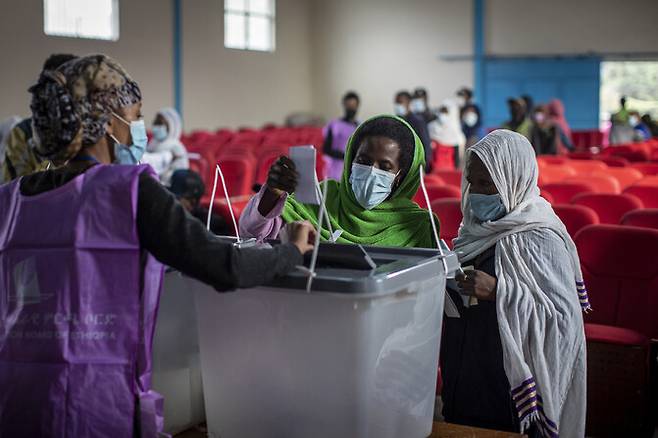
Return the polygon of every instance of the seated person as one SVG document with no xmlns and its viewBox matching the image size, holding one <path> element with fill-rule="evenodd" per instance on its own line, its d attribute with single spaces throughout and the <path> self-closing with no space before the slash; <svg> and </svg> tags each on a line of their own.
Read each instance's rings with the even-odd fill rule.
<svg viewBox="0 0 658 438">
<path fill-rule="evenodd" d="M 153 137 L 149 142 L 147 148 L 148 153 L 145 157 L 145 161 L 152 165 L 158 174 L 162 183 L 167 186 L 171 184 L 172 175 L 177 169 L 189 169 L 189 162 L 187 150 L 180 140 L 182 133 L 182 124 L 181 117 L 175 109 L 171 108 L 163 108 L 157 113 L 153 123 L 152 130 Z M 171 153 L 171 160 L 158 159 L 159 156 L 163 156 L 167 153 Z"/>
<path fill-rule="evenodd" d="M 181 204 L 191 215 L 199 220 L 205 225 L 207 224 L 208 210 L 200 206 L 200 201 L 205 193 L 205 187 L 201 176 L 197 173 L 190 170 L 181 169 L 173 172 L 169 189 L 176 197 Z M 225 236 L 234 234 L 232 228 L 226 222 L 223 217 L 213 213 L 211 216 L 210 231 L 217 235 Z"/>
<path fill-rule="evenodd" d="M 338 242 L 370 245 L 436 248 L 428 212 L 417 205 L 412 199 L 420 185 L 420 166 L 425 164 L 423 143 L 408 124 L 402 118 L 391 116 L 377 116 L 361 124 L 350 139 L 346 148 L 344 169 L 341 181 L 329 180 L 322 182 L 321 186 L 328 185 L 326 204 L 333 230 L 343 230 Z M 283 224 L 306 219 L 320 228 L 323 239 L 330 239 L 329 231 L 324 224 L 318 224 L 319 206 L 303 204 L 296 200 L 293 194 L 297 185 L 297 173 L 293 162 L 283 156 L 271 167 L 267 182 L 251 200 L 243 212 L 240 221 L 240 235 L 262 239 L 276 238 Z"/>
<path fill-rule="evenodd" d="M 575 245 L 548 202 L 541 197 L 537 184 L 538 169 L 533 148 L 524 136 L 506 130 L 497 130 L 488 135 L 467 151 L 465 183 L 462 189 L 464 219 L 453 247 L 463 266 L 474 266 L 458 276 L 455 289 L 448 292 L 459 309 L 459 318 L 445 317 L 441 357 L 443 384 L 443 414 L 447 422 L 514 432 L 525 432 L 531 437 L 542 436 L 583 437 L 585 432 L 586 396 L 586 350 L 582 312 L 590 308 Z M 467 295 L 468 307 L 461 298 Z"/>
</svg>

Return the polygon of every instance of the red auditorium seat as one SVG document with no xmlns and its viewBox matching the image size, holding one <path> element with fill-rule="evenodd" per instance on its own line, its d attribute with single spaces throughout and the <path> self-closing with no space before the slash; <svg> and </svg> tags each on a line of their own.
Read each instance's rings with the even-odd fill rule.
<svg viewBox="0 0 658 438">
<path fill-rule="evenodd" d="M 651 158 L 649 151 L 643 148 L 639 148 L 634 145 L 620 145 L 618 146 L 611 146 L 603 150 L 602 154 L 610 156 L 615 156 L 624 158 L 632 162 L 642 162 L 647 161 Z"/>
<path fill-rule="evenodd" d="M 430 202 L 432 202 L 436 200 L 449 198 L 456 199 L 461 199 L 461 190 L 453 186 L 447 185 L 428 185 L 426 186 Z M 413 200 L 420 206 L 423 208 L 427 208 L 427 204 L 426 204 L 422 189 L 419 189 Z"/>
<path fill-rule="evenodd" d="M 553 206 L 553 209 L 565 226 L 571 237 L 574 238 L 578 232 L 586 226 L 599 224 L 599 219 L 597 213 L 590 208 L 584 206 L 567 204 L 559 204 Z"/>
<path fill-rule="evenodd" d="M 630 165 L 630 162 L 624 158 L 620 157 L 610 156 L 606 156 L 598 155 L 596 159 L 608 165 L 608 167 L 626 167 Z"/>
<path fill-rule="evenodd" d="M 219 159 L 218 162 L 221 167 L 226 183 L 228 193 L 231 197 L 251 194 L 255 173 L 255 168 L 254 161 L 240 156 L 227 156 Z M 221 181 L 218 181 L 217 190 L 217 198 L 224 198 L 223 188 L 221 186 Z M 215 171 L 213 168 L 213 179 L 209 183 L 210 189 L 208 194 L 211 194 Z"/>
<path fill-rule="evenodd" d="M 620 223 L 626 226 L 632 226 L 655 229 L 658 230 L 658 208 L 646 208 L 644 209 L 631 211 L 624 215 Z"/>
<path fill-rule="evenodd" d="M 632 185 L 641 186 L 651 186 L 658 187 L 658 176 L 645 176 L 645 177 L 639 180 L 634 184 Z"/>
<path fill-rule="evenodd" d="M 625 168 L 609 168 L 605 170 L 600 171 L 596 171 L 591 174 L 594 176 L 610 176 L 615 178 L 619 182 L 621 189 L 623 189 L 632 185 L 643 178 L 643 174 L 639 171 L 632 168 L 627 167 Z"/>
<path fill-rule="evenodd" d="M 432 208 L 440 220 L 440 238 L 446 241 L 450 248 L 452 248 L 452 240 L 457 237 L 460 224 L 462 220 L 461 201 L 458 199 L 440 199 L 431 202 Z"/>
<path fill-rule="evenodd" d="M 548 191 L 547 190 L 541 189 L 540 194 L 540 196 L 544 198 L 546 200 L 551 204 L 553 204 L 555 203 L 555 199 L 552 194 Z"/>
<path fill-rule="evenodd" d="M 566 204 L 570 203 L 573 197 L 582 193 L 594 192 L 595 190 L 591 185 L 580 182 L 559 183 L 549 184 L 542 187 L 542 189 L 546 189 L 552 196 L 557 204 Z"/>
<path fill-rule="evenodd" d="M 560 182 L 567 178 L 572 176 L 576 176 L 577 172 L 572 168 L 566 165 L 548 165 L 539 169 L 539 176 L 543 184 L 548 184 Z"/>
<path fill-rule="evenodd" d="M 602 171 L 607 171 L 608 167 L 605 163 L 597 160 L 572 160 L 568 162 L 568 166 L 572 168 L 580 175 L 587 175 L 593 172 Z"/>
<path fill-rule="evenodd" d="M 658 163 L 635 163 L 630 166 L 644 174 L 642 175 L 649 176 L 658 176 Z"/>
<path fill-rule="evenodd" d="M 629 194 L 634 196 L 640 199 L 644 205 L 645 208 L 658 208 L 658 186 L 650 186 L 636 185 L 628 188 L 624 191 L 625 194 Z"/>
<path fill-rule="evenodd" d="M 575 239 L 591 304 L 594 310 L 586 315 L 586 333 L 588 349 L 588 405 L 587 434 L 593 436 L 641 436 L 640 432 L 648 425 L 650 418 L 648 364 L 654 360 L 649 357 L 648 339 L 658 337 L 658 264 L 649 262 L 655 258 L 655 250 L 658 246 L 658 230 L 612 225 L 593 225 L 582 230 Z"/>
<path fill-rule="evenodd" d="M 438 169 L 432 173 L 438 176 L 443 180 L 444 180 L 446 184 L 460 188 L 461 188 L 462 172 L 461 170 Z"/>
<path fill-rule="evenodd" d="M 256 173 L 256 183 L 260 184 L 264 184 L 266 182 L 269 170 L 273 163 L 282 155 L 281 150 L 277 149 L 269 149 L 262 152 L 259 155 Z"/>
<path fill-rule="evenodd" d="M 199 174 L 201 177 L 205 185 L 207 185 L 210 178 L 210 168 L 208 163 L 206 159 L 199 154 L 193 154 L 197 156 L 189 155 L 189 169 Z"/>
<path fill-rule="evenodd" d="M 569 159 L 565 157 L 546 155 L 541 155 L 537 157 L 537 161 L 540 161 L 550 165 L 563 165 L 568 164 L 570 160 Z"/>
<path fill-rule="evenodd" d="M 644 208 L 641 200 L 634 196 L 626 194 L 585 193 L 575 196 L 572 200 L 573 204 L 590 208 L 596 212 L 599 218 L 599 222 L 603 224 L 619 224 L 622 217 L 630 211 Z"/>
<path fill-rule="evenodd" d="M 425 182 L 428 185 L 447 185 L 445 181 L 442 178 L 435 174 L 427 174 L 424 176 Z"/>
<path fill-rule="evenodd" d="M 594 154 L 590 152 L 571 152 L 567 154 L 568 159 L 573 160 L 592 160 L 597 158 L 598 157 Z"/>
<path fill-rule="evenodd" d="M 596 175 L 585 175 L 566 178 L 564 183 L 578 183 L 585 184 L 591 187 L 593 192 L 600 193 L 611 193 L 615 194 L 621 192 L 621 188 L 617 179 L 611 176 L 598 174 Z"/>
</svg>

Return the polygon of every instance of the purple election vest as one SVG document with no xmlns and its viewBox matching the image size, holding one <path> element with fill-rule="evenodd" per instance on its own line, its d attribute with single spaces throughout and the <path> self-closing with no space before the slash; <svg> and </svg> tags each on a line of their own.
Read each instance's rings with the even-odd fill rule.
<svg viewBox="0 0 658 438">
<path fill-rule="evenodd" d="M 139 176 L 143 171 L 155 175 L 149 166 L 97 165 L 66 184 L 50 191 L 33 196 L 21 196 L 18 180 L 0 187 L 0 436 L 13 437 L 93 438 L 106 437 L 155 437 L 162 429 L 162 397 L 150 389 L 151 367 L 151 350 L 163 273 L 162 265 L 140 248 L 136 225 L 138 186 Z"/>
<path fill-rule="evenodd" d="M 353 123 L 347 122 L 341 119 L 333 119 L 323 130 L 323 134 L 325 138 L 330 131 L 332 135 L 332 150 L 340 151 L 344 153 L 350 137 L 356 129 L 357 125 Z M 344 161 L 324 155 L 325 167 L 325 177 L 340 181 L 342 177 Z"/>
</svg>

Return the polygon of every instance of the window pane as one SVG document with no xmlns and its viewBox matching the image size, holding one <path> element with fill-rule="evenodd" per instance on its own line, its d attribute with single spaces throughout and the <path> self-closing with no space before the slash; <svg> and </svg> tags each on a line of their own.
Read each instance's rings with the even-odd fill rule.
<svg viewBox="0 0 658 438">
<path fill-rule="evenodd" d="M 246 49 L 246 27 L 245 29 L 246 21 L 245 16 L 241 14 L 225 13 L 225 47 L 229 48 L 242 49 Z"/>
<path fill-rule="evenodd" d="M 266 18 L 257 16 L 253 17 L 249 17 L 249 41 L 248 48 L 254 50 L 271 51 L 274 47 L 272 27 L 270 18 Z"/>
<path fill-rule="evenodd" d="M 229 10 L 233 11 L 240 12 L 246 11 L 246 0 L 225 0 L 225 10 Z"/>
<path fill-rule="evenodd" d="M 268 15 L 274 15 L 274 0 L 249 0 L 249 12 L 254 13 Z"/>
<path fill-rule="evenodd" d="M 117 0 L 44 0 L 44 32 L 49 35 L 115 40 L 119 38 L 118 11 L 118 5 Z"/>
</svg>

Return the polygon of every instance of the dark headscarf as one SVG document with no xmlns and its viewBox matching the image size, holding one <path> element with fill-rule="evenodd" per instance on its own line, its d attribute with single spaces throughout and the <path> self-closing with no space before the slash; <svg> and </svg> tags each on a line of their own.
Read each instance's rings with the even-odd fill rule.
<svg viewBox="0 0 658 438">
<path fill-rule="evenodd" d="M 82 148 L 96 144 L 106 133 L 106 125 L 110 118 L 111 112 L 141 102 L 141 92 L 138 86 L 118 63 L 111 58 L 104 55 L 91 55 L 67 62 L 54 71 L 43 71 L 37 83 L 28 90 L 32 93 L 31 106 L 34 132 L 36 137 L 37 153 L 56 162 L 64 162 L 75 156 Z"/>
</svg>

